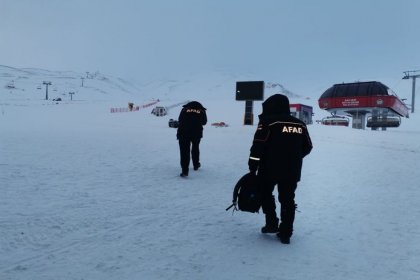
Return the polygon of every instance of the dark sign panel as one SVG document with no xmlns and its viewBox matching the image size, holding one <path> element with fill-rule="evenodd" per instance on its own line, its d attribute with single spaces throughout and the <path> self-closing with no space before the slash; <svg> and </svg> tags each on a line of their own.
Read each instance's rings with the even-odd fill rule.
<svg viewBox="0 0 420 280">
<path fill-rule="evenodd" d="M 251 100 L 264 100 L 264 81 L 242 81 L 240 82 L 236 82 L 236 100 L 238 101 Z"/>
</svg>

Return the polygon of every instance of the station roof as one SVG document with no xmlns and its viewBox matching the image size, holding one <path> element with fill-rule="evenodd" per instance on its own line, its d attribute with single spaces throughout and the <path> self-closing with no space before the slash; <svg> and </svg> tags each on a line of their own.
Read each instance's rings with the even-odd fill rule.
<svg viewBox="0 0 420 280">
<path fill-rule="evenodd" d="M 344 97 L 359 96 L 378 96 L 389 95 L 389 88 L 385 85 L 379 82 L 375 81 L 371 81 L 369 82 L 362 82 L 348 83 L 336 84 L 334 85 L 323 93 L 320 98 Z"/>
</svg>

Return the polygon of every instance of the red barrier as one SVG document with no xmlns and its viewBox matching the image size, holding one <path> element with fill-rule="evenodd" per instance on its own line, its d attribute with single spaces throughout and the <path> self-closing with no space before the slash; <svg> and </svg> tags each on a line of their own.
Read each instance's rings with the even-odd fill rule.
<svg viewBox="0 0 420 280">
<path fill-rule="evenodd" d="M 111 113 L 129 112 L 138 111 L 139 111 L 140 107 L 139 109 L 139 106 L 134 107 L 131 111 L 129 108 L 111 108 Z"/>
<path fill-rule="evenodd" d="M 126 107 L 122 108 L 111 108 L 110 111 L 111 113 L 115 113 L 128 112 L 139 111 L 141 107 L 142 108 L 146 108 L 151 106 L 159 102 L 159 100 L 158 100 L 142 105 L 133 107 L 130 111 L 130 109 Z"/>
<path fill-rule="evenodd" d="M 229 127 L 227 126 L 229 125 L 224 122 L 220 122 L 216 123 L 212 123 L 211 125 L 217 127 Z"/>
</svg>

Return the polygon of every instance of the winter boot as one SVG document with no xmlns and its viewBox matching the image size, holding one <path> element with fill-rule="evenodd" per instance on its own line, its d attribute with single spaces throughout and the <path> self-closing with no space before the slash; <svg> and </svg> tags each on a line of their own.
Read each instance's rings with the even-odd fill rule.
<svg viewBox="0 0 420 280">
<path fill-rule="evenodd" d="M 179 175 L 182 177 L 187 177 L 188 175 L 188 169 L 183 169 L 181 174 Z"/>
<path fill-rule="evenodd" d="M 282 235 L 280 231 L 278 234 L 277 232 L 277 237 L 278 237 L 281 243 L 286 244 L 290 244 L 290 237 L 288 236 Z"/>
<path fill-rule="evenodd" d="M 194 164 L 194 169 L 195 171 L 199 169 L 201 166 L 201 164 L 199 163 L 195 165 Z"/>
<path fill-rule="evenodd" d="M 267 218 L 266 216 L 266 224 L 265 226 L 261 228 L 261 232 L 264 233 L 277 233 L 279 232 L 279 228 L 278 223 L 279 223 L 279 219 L 277 218 L 271 219 L 273 218 Z"/>
<path fill-rule="evenodd" d="M 286 225 L 282 222 L 279 227 L 279 233 L 278 231 L 277 236 L 282 244 L 290 244 L 290 239 L 293 233 L 293 226 L 284 226 Z"/>
</svg>

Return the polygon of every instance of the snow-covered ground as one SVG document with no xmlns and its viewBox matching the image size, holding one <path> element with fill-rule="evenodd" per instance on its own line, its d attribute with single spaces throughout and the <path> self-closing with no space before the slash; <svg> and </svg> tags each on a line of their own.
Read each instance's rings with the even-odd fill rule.
<svg viewBox="0 0 420 280">
<path fill-rule="evenodd" d="M 334 280 L 339 279 L 420 279 L 420 187 L 419 183 L 420 155 L 420 116 L 416 113 L 405 119 L 400 127 L 385 131 L 357 130 L 346 127 L 327 127 L 315 123 L 309 127 L 314 146 L 313 152 L 304 160 L 302 179 L 298 187 L 296 200 L 299 206 L 295 224 L 295 232 L 290 245 L 283 245 L 272 235 L 261 235 L 260 228 L 264 222 L 263 214 L 224 211 L 230 204 L 234 184 L 246 172 L 249 151 L 256 126 L 243 126 L 244 103 L 234 100 L 234 81 L 243 77 L 193 79 L 134 86 L 122 80 L 103 77 L 86 79 L 84 88 L 80 87 L 80 74 L 53 73 L 31 70 L 32 75 L 22 73 L 16 74 L 16 69 L 2 67 L 0 73 L 0 174 L 0 279 L 300 279 Z M 158 98 L 164 106 L 188 100 L 199 100 L 208 110 L 209 123 L 205 128 L 201 148 L 202 169 L 190 172 L 188 179 L 180 178 L 179 153 L 174 129 L 168 127 L 168 119 L 178 117 L 180 107 L 170 108 L 168 116 L 158 117 L 150 114 L 152 106 L 135 112 L 110 114 L 110 107 L 126 107 L 129 101 L 139 106 Z M 52 82 L 51 99 L 62 95 L 63 102 L 44 101 L 45 87 L 38 91 L 37 86 L 49 77 Z M 291 100 L 313 106 L 317 110 L 315 120 L 322 115 L 315 103 L 320 93 L 309 99 Z M 227 122 L 230 127 L 222 128 L 211 127 L 211 122 Z M 2 87 L 14 79 L 15 90 Z M 254 114 L 260 113 L 261 103 L 255 102 Z M 67 92 L 76 91 L 72 102 Z"/>
</svg>

